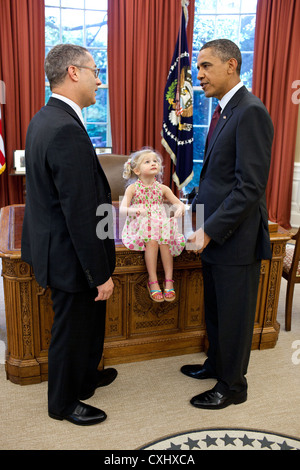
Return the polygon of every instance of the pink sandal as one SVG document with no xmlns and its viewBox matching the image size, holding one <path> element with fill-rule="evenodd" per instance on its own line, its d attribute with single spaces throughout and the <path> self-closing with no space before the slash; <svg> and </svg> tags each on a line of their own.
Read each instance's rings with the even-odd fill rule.
<svg viewBox="0 0 300 470">
<path fill-rule="evenodd" d="M 174 288 L 168 289 L 166 289 L 165 284 L 166 286 L 166 282 L 170 282 L 174 283 L 174 280 L 170 280 L 166 279 L 164 283 L 164 296 L 165 300 L 170 302 L 175 300 L 176 296 Z"/>
<path fill-rule="evenodd" d="M 151 290 L 150 287 L 150 285 L 154 284 L 158 284 L 158 281 L 155 281 L 151 282 L 149 280 L 147 286 L 149 294 L 152 300 L 156 302 L 163 302 L 164 300 L 164 298 L 161 289 L 155 289 Z M 161 298 L 157 298 L 158 294 L 159 295 L 163 296 Z"/>
</svg>

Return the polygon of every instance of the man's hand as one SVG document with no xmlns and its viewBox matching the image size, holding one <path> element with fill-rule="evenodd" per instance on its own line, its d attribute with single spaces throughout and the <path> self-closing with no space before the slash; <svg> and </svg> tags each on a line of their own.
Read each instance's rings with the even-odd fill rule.
<svg viewBox="0 0 300 470">
<path fill-rule="evenodd" d="M 210 241 L 211 239 L 201 228 L 189 236 L 187 243 L 191 244 L 191 246 L 187 248 L 192 250 L 196 253 L 202 253 L 202 252 L 206 247 Z"/>
<path fill-rule="evenodd" d="M 113 293 L 114 285 L 114 284 L 111 278 L 109 278 L 105 283 L 99 286 L 97 286 L 98 292 L 98 294 L 96 298 L 95 297 L 95 301 L 104 300 L 108 300 L 112 294 Z"/>
</svg>

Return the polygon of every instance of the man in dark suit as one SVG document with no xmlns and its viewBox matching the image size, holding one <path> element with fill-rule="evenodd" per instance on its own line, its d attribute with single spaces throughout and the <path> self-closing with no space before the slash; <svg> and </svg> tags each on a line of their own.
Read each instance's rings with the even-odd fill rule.
<svg viewBox="0 0 300 470">
<path fill-rule="evenodd" d="M 264 105 L 243 86 L 240 80 L 241 56 L 239 48 L 231 41 L 222 39 L 209 42 L 202 47 L 197 60 L 198 76 L 206 97 L 217 97 L 221 110 L 220 118 L 216 118 L 216 127 L 209 132 L 200 179 L 197 204 L 204 204 L 204 225 L 191 235 L 190 240 L 198 246 L 201 253 L 203 269 L 205 317 L 209 344 L 206 362 L 202 365 L 196 364 L 183 366 L 181 370 L 184 374 L 197 379 L 216 378 L 217 382 L 214 388 L 192 398 L 191 403 L 196 407 L 207 409 L 220 409 L 232 404 L 243 403 L 247 398 L 247 384 L 246 375 L 252 342 L 261 260 L 271 258 L 271 254 L 265 193 L 269 170 L 273 135 L 273 126 L 269 115 Z"/>
<path fill-rule="evenodd" d="M 115 369 L 97 370 L 102 355 L 105 327 L 106 301 L 114 291 L 111 276 L 115 267 L 115 251 L 114 240 L 97 236 L 96 229 L 98 221 L 96 214 L 98 206 L 111 203 L 109 184 L 96 156 L 93 146 L 84 126 L 81 109 L 96 103 L 96 90 L 101 84 L 93 58 L 87 50 L 79 46 L 66 44 L 56 46 L 50 51 L 45 61 L 45 69 L 53 94 L 47 104 L 33 117 L 27 132 L 25 153 L 26 163 L 26 203 L 22 237 L 22 259 L 32 265 L 37 282 L 44 288 L 50 287 L 53 301 L 54 319 L 48 357 L 48 414 L 55 419 L 66 419 L 75 424 L 86 425 L 99 423 L 107 417 L 104 411 L 81 402 L 93 395 L 96 388 L 111 383 L 118 373 Z M 112 213 L 106 218 L 112 222 Z"/>
</svg>

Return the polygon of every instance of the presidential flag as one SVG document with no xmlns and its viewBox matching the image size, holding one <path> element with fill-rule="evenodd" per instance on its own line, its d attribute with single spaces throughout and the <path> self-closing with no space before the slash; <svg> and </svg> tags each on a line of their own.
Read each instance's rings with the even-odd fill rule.
<svg viewBox="0 0 300 470">
<path fill-rule="evenodd" d="M 179 191 L 193 179 L 193 94 L 192 79 L 187 41 L 186 28 L 186 24 L 184 8 L 182 8 L 181 19 L 181 24 L 173 57 L 168 76 L 164 94 L 164 108 L 162 134 L 162 144 L 170 156 L 175 167 L 175 169 L 172 177 Z"/>
<path fill-rule="evenodd" d="M 5 170 L 6 166 L 5 157 L 4 144 L 2 132 L 2 128 L 1 109 L 1 104 L 0 106 L 0 174 Z"/>
</svg>

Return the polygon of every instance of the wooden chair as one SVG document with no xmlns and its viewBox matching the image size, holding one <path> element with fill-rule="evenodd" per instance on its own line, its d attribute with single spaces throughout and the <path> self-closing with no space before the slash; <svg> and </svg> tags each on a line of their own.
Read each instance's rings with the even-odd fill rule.
<svg viewBox="0 0 300 470">
<path fill-rule="evenodd" d="M 286 244 L 286 254 L 283 261 L 283 270 L 282 275 L 287 281 L 286 299 L 285 312 L 285 330 L 290 332 L 291 328 L 292 307 L 293 301 L 294 287 L 296 283 L 300 283 L 300 262 L 299 264 L 300 256 L 300 227 L 295 235 L 294 233 L 291 237 L 295 242 L 295 244 Z"/>
</svg>

